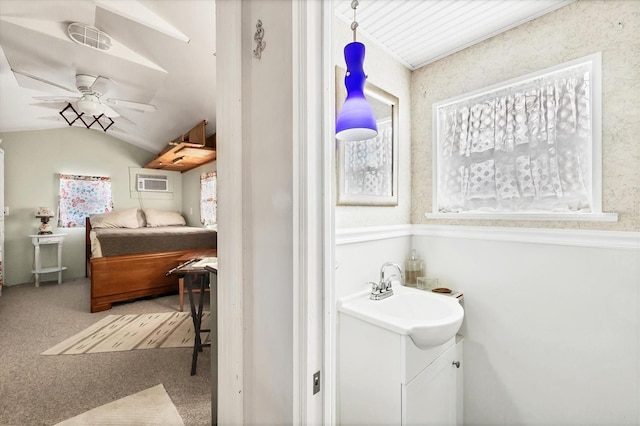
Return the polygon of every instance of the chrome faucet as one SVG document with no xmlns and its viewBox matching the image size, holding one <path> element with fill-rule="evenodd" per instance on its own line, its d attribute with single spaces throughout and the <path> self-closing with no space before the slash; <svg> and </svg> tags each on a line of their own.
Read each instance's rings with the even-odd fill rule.
<svg viewBox="0 0 640 426">
<path fill-rule="evenodd" d="M 370 298 L 372 300 L 381 300 L 393 295 L 392 282 L 392 277 L 397 276 L 395 274 L 385 280 L 385 269 L 388 267 L 392 267 L 396 269 L 400 278 L 401 285 L 404 285 L 404 276 L 402 271 L 399 265 L 395 263 L 391 262 L 385 262 L 382 266 L 380 270 L 380 280 L 379 284 L 373 283 Z"/>
</svg>

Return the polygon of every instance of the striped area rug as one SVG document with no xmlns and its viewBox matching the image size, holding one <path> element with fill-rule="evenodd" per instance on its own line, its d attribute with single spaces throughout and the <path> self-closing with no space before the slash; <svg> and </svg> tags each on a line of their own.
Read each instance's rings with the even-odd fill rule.
<svg viewBox="0 0 640 426">
<path fill-rule="evenodd" d="M 184 422 L 163 385 L 159 385 L 93 409 L 72 418 L 56 424 L 55 426 L 112 426 L 116 425 L 121 426 L 159 425 L 184 426 Z"/>
<path fill-rule="evenodd" d="M 88 328 L 42 353 L 44 355 L 78 354 L 125 351 L 136 349 L 168 348 L 179 347 L 193 347 L 195 335 L 190 312 L 169 312 L 167 313 L 124 315 L 110 315 Z M 202 319 L 203 328 L 207 328 L 210 323 L 210 312 L 204 311 Z M 202 333 L 201 337 L 204 343 L 209 340 L 209 333 Z"/>
</svg>

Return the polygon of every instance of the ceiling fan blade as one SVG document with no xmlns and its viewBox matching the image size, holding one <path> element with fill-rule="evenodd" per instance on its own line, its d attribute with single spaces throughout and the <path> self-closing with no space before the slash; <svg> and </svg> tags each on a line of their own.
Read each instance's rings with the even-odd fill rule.
<svg viewBox="0 0 640 426">
<path fill-rule="evenodd" d="M 68 105 L 69 104 L 65 101 L 63 102 L 41 102 L 31 103 L 30 105 L 37 107 L 55 111 L 58 112 Z"/>
<path fill-rule="evenodd" d="M 111 106 L 119 107 L 124 108 L 133 109 L 145 112 L 154 112 L 158 109 L 153 105 L 144 103 L 140 103 L 131 101 L 115 99 L 108 99 L 104 101 L 104 102 Z"/>
<path fill-rule="evenodd" d="M 108 117 L 113 118 L 118 117 L 121 115 L 120 114 L 107 105 L 103 103 L 101 104 L 102 112 L 103 114 Z"/>
<path fill-rule="evenodd" d="M 42 97 L 33 97 L 33 99 L 45 102 L 74 102 L 81 98 L 80 97 L 76 97 L 54 96 L 44 96 Z"/>
<path fill-rule="evenodd" d="M 136 123 L 135 123 L 128 118 L 121 114 L 120 114 L 117 121 L 119 125 L 123 125 L 126 127 L 137 126 Z"/>
<path fill-rule="evenodd" d="M 40 77 L 34 75 L 24 71 L 17 70 L 11 69 L 12 72 L 40 82 L 43 83 L 59 88 L 72 93 L 77 93 L 77 89 L 71 89 L 56 83 L 50 81 Z"/>
<path fill-rule="evenodd" d="M 95 93 L 99 96 L 101 96 L 107 93 L 116 82 L 104 76 L 98 76 L 92 85 L 91 84 L 90 90 Z"/>
</svg>

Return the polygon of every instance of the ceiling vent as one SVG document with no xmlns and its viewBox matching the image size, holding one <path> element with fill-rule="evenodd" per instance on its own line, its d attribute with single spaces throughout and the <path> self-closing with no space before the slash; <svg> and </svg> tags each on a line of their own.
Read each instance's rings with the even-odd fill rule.
<svg viewBox="0 0 640 426">
<path fill-rule="evenodd" d="M 110 36 L 104 32 L 94 27 L 80 23 L 70 23 L 67 28 L 69 37 L 75 42 L 79 44 L 100 50 L 105 51 L 109 50 L 112 45 L 112 40 Z"/>
</svg>

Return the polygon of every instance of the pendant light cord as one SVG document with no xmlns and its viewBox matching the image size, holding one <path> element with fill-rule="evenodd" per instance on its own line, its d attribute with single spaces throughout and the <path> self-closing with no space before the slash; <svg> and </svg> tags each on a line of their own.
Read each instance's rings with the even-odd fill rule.
<svg viewBox="0 0 640 426">
<path fill-rule="evenodd" d="M 351 29 L 353 32 L 353 40 L 355 43 L 356 39 L 356 30 L 358 26 L 358 24 L 356 20 L 356 8 L 357 8 L 359 4 L 358 0 L 353 0 L 351 3 L 351 7 L 353 10 L 353 21 L 351 25 Z"/>
</svg>

